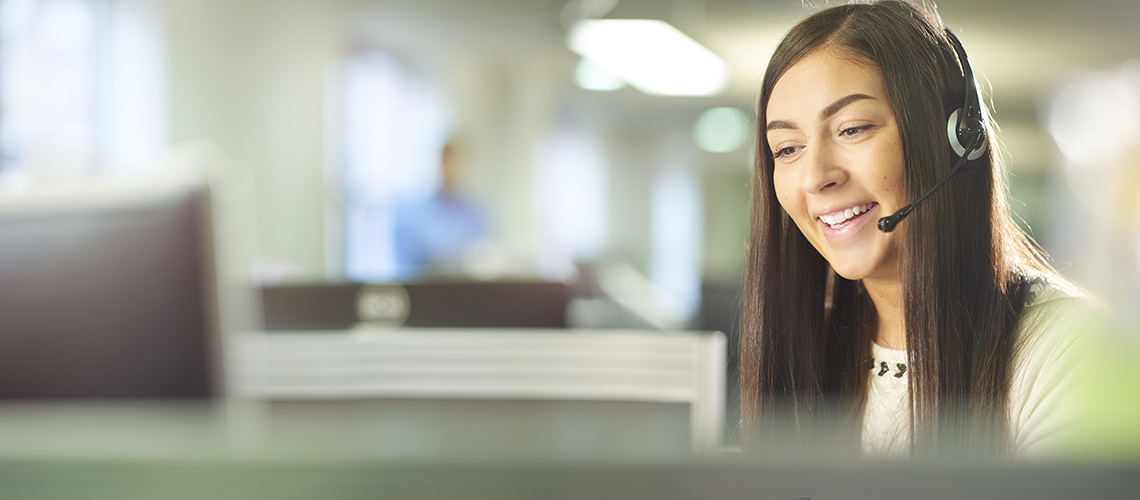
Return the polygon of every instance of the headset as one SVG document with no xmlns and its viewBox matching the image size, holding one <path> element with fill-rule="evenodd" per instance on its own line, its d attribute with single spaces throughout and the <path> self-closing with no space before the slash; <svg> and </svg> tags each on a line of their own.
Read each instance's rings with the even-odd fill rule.
<svg viewBox="0 0 1140 500">
<path fill-rule="evenodd" d="M 946 181 L 960 170 L 967 170 L 980 163 L 970 161 L 980 159 L 988 149 L 988 136 L 981 107 L 979 94 L 972 69 L 963 46 L 957 37 L 947 28 L 945 33 L 950 44 L 956 53 L 960 64 L 965 84 L 963 102 L 961 106 L 952 105 L 947 110 L 947 136 L 955 164 L 948 174 L 940 180 L 929 190 L 915 201 L 889 216 L 881 218 L 878 222 L 878 228 L 884 232 L 891 232 L 899 222 L 906 218 L 915 207 L 943 185 Z"/>
</svg>

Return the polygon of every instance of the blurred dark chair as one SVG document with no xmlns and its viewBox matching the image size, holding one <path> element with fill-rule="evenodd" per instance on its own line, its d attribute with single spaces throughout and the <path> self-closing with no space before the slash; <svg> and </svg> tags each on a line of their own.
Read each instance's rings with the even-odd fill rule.
<svg viewBox="0 0 1140 500">
<path fill-rule="evenodd" d="M 206 399 L 220 394 L 220 373 L 215 354 L 217 325 L 215 310 L 208 304 L 215 299 L 208 188 L 186 185 L 115 192 L 81 189 L 70 195 L 30 196 L 0 200 L 0 399 Z"/>
</svg>

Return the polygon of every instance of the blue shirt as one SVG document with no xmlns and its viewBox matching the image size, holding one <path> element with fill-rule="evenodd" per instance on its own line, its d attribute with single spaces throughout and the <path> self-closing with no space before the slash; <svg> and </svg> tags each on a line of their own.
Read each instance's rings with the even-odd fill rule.
<svg viewBox="0 0 1140 500">
<path fill-rule="evenodd" d="M 404 279 L 427 273 L 460 272 L 463 254 L 470 246 L 487 236 L 488 224 L 480 207 L 475 202 L 439 192 L 432 196 L 399 205 L 396 212 L 395 238 L 397 278 Z"/>
</svg>

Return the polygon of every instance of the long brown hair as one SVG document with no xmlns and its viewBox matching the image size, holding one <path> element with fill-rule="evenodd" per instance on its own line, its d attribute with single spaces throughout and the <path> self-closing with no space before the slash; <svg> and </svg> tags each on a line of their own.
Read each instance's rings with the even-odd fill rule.
<svg viewBox="0 0 1140 500">
<path fill-rule="evenodd" d="M 877 323 L 876 311 L 860 284 L 837 276 L 778 203 L 773 184 L 773 161 L 765 133 L 767 103 L 776 83 L 787 69 L 818 49 L 838 49 L 879 67 L 898 126 L 906 169 L 907 193 L 914 200 L 950 170 L 952 162 L 946 131 L 946 108 L 962 101 L 966 87 L 961 67 L 938 16 L 906 0 L 886 0 L 871 3 L 837 6 L 815 13 L 794 27 L 779 44 L 768 66 L 759 96 L 751 226 L 741 320 L 741 391 L 745 440 L 753 441 L 783 418 L 792 426 L 779 429 L 803 444 L 821 437 L 857 444 L 871 358 L 871 343 Z M 1004 173 L 991 148 L 975 167 L 958 173 L 899 226 L 896 237 L 904 239 L 900 257 L 908 351 L 912 450 L 1005 452 L 1011 362 L 1016 348 L 1016 329 L 1032 279 L 1057 276 L 1030 240 L 1013 224 L 1007 207 Z"/>
</svg>

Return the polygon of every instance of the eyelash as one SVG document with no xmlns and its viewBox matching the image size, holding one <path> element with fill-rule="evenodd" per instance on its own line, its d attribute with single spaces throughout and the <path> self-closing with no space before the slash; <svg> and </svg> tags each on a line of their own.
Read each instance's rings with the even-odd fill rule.
<svg viewBox="0 0 1140 500">
<path fill-rule="evenodd" d="M 772 154 L 773 161 L 787 155 L 793 154 L 796 152 L 794 151 L 785 152 L 785 151 L 800 148 L 800 146 L 791 146 L 782 148 Z"/>
<path fill-rule="evenodd" d="M 858 134 L 863 132 L 873 127 L 873 125 L 862 125 L 864 126 L 852 127 L 840 131 L 840 136 L 849 136 Z M 849 135 L 848 132 L 853 132 Z"/>
<path fill-rule="evenodd" d="M 841 136 L 853 136 L 871 129 L 874 125 L 862 125 L 864 126 L 852 127 L 841 130 L 839 134 Z M 787 155 L 793 154 L 797 151 L 787 151 L 790 150 L 796 150 L 803 146 L 791 146 L 782 148 L 772 153 L 772 159 L 775 160 Z"/>
</svg>

